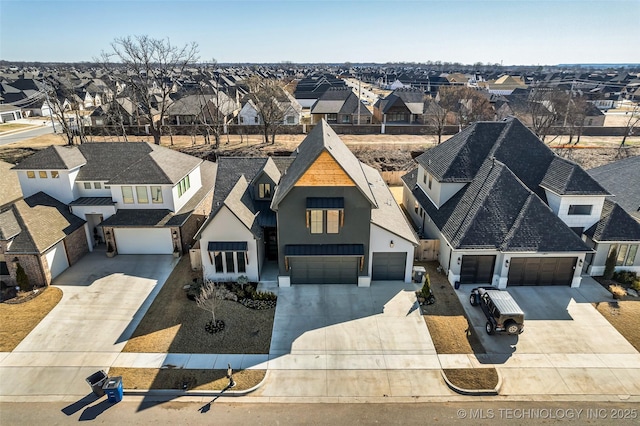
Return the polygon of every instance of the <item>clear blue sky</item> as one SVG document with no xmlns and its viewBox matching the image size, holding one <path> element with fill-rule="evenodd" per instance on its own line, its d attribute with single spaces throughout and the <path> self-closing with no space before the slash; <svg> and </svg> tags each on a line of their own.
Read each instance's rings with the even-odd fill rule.
<svg viewBox="0 0 640 426">
<path fill-rule="evenodd" d="M 542 64 L 575 63 L 640 63 L 640 0 L 618 0 L 456 1 L 430 1 L 303 0 L 293 1 L 267 0 L 255 1 L 233 0 L 168 1 L 136 0 L 54 0 L 42 1 L 20 0 L 0 0 L 0 59 L 9 60 L 72 62 L 92 60 L 117 37 L 144 34 L 157 38 L 169 38 L 173 44 L 198 43 L 201 61 L 265 63 L 270 62 L 409 62 L 443 61 L 467 63 Z"/>
</svg>

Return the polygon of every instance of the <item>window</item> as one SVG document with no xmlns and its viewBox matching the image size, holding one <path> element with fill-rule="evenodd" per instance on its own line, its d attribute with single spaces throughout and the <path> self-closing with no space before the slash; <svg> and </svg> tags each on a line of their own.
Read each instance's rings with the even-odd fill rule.
<svg viewBox="0 0 640 426">
<path fill-rule="evenodd" d="M 240 119 L 240 124 L 243 124 L 244 122 L 244 117 L 241 116 Z"/>
<path fill-rule="evenodd" d="M 152 202 L 155 203 L 163 203 L 163 201 L 162 190 L 160 186 L 151 186 L 151 194 Z"/>
<path fill-rule="evenodd" d="M 293 116 L 287 116 L 286 119 L 287 124 L 295 124 L 295 117 Z"/>
<path fill-rule="evenodd" d="M 27 171 L 27 177 L 30 179 L 34 179 L 35 177 L 35 172 L 33 171 Z"/>
<path fill-rule="evenodd" d="M 105 183 L 104 188 L 106 189 L 110 189 L 110 185 L 109 185 Z"/>
<path fill-rule="evenodd" d="M 419 208 L 419 203 L 416 201 L 415 200 L 414 207 L 415 213 L 418 213 L 420 206 Z"/>
<path fill-rule="evenodd" d="M 238 269 L 237 273 L 245 273 L 246 271 L 245 252 L 236 252 L 237 263 Z"/>
<path fill-rule="evenodd" d="M 260 117 L 256 116 L 254 118 L 254 123 L 257 124 L 259 123 L 259 118 Z"/>
<path fill-rule="evenodd" d="M 51 171 L 51 178 L 55 179 L 59 178 L 59 172 L 57 171 Z"/>
<path fill-rule="evenodd" d="M 94 182 L 94 189 L 101 189 L 101 183 L 99 182 Z"/>
<path fill-rule="evenodd" d="M 339 233 L 340 223 L 340 210 L 327 210 L 327 234 L 335 234 Z"/>
<path fill-rule="evenodd" d="M 267 183 L 260 183 L 259 186 L 259 198 L 271 198 L 271 184 Z"/>
<path fill-rule="evenodd" d="M 43 179 L 46 179 L 47 177 L 47 172 L 45 171 L 39 171 L 39 177 Z"/>
<path fill-rule="evenodd" d="M 343 225 L 344 217 L 344 212 L 340 209 L 309 209 L 307 212 L 307 226 L 312 234 L 321 234 L 325 232 L 328 234 L 338 234 Z"/>
<path fill-rule="evenodd" d="M 178 190 L 178 195 L 179 197 L 183 195 L 190 187 L 189 175 L 188 177 L 188 175 L 180 181 L 177 186 Z"/>
<path fill-rule="evenodd" d="M 92 187 L 90 182 L 84 182 L 83 187 L 84 185 L 84 189 L 91 189 Z"/>
<path fill-rule="evenodd" d="M 234 254 L 234 252 L 225 252 L 226 270 L 227 273 L 235 273 Z"/>
<path fill-rule="evenodd" d="M 431 175 L 429 175 L 428 180 L 428 188 L 431 189 L 432 189 L 432 179 Z"/>
<path fill-rule="evenodd" d="M 136 186 L 136 192 L 138 203 L 145 204 L 149 202 L 148 196 L 147 187 L 143 186 Z"/>
<path fill-rule="evenodd" d="M 310 226 L 312 234 L 318 234 L 323 233 L 323 210 L 310 210 Z"/>
<path fill-rule="evenodd" d="M 624 263 L 624 266 L 631 266 L 634 264 L 636 255 L 637 253 L 638 245 L 630 245 L 627 257 Z"/>
<path fill-rule="evenodd" d="M 592 210 L 593 205 L 570 205 L 569 207 L 568 214 L 571 215 L 590 215 Z"/>
<path fill-rule="evenodd" d="M 134 203 L 133 192 L 132 187 L 130 186 L 122 186 L 122 190 L 123 202 L 126 204 L 132 204 Z"/>
<path fill-rule="evenodd" d="M 627 253 L 628 245 L 624 244 L 623 244 L 619 246 L 618 251 L 618 255 L 616 261 L 616 266 L 622 266 L 624 263 L 625 258 Z"/>
<path fill-rule="evenodd" d="M 337 122 L 337 114 L 327 114 L 327 121 L 330 122 Z"/>
<path fill-rule="evenodd" d="M 224 272 L 223 268 L 222 257 L 222 252 L 215 252 L 214 255 L 215 273 L 220 273 Z"/>
<path fill-rule="evenodd" d="M 342 115 L 342 119 L 341 122 L 345 124 L 347 124 L 351 122 L 350 117 L 349 115 Z"/>
<path fill-rule="evenodd" d="M 423 183 L 425 183 L 426 185 L 427 181 L 427 174 L 426 171 L 423 175 Z"/>
</svg>

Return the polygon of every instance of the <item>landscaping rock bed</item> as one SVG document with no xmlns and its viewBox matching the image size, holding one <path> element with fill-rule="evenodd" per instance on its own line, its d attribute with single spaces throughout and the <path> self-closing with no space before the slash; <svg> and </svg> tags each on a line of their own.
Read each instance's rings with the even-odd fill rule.
<svg viewBox="0 0 640 426">
<path fill-rule="evenodd" d="M 256 300 L 245 298 L 239 301 L 241 304 L 248 308 L 258 310 L 271 309 L 276 307 L 276 300 Z"/>
</svg>

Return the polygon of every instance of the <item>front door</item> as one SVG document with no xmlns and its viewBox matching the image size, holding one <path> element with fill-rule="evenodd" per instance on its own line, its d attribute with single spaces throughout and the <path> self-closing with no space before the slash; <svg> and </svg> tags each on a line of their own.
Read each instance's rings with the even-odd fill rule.
<svg viewBox="0 0 640 426">
<path fill-rule="evenodd" d="M 267 260 L 272 261 L 277 261 L 278 257 L 278 253 L 277 232 L 276 228 L 272 227 L 264 228 L 264 235 L 265 251 Z"/>
</svg>

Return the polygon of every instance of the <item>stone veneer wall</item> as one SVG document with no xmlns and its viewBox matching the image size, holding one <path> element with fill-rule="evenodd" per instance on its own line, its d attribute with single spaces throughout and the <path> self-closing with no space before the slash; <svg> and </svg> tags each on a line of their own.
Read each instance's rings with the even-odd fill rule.
<svg viewBox="0 0 640 426">
<path fill-rule="evenodd" d="M 85 229 L 84 225 L 69 235 L 64 239 L 64 243 L 68 260 L 70 266 L 74 264 L 89 251 L 88 243 Z"/>
</svg>

